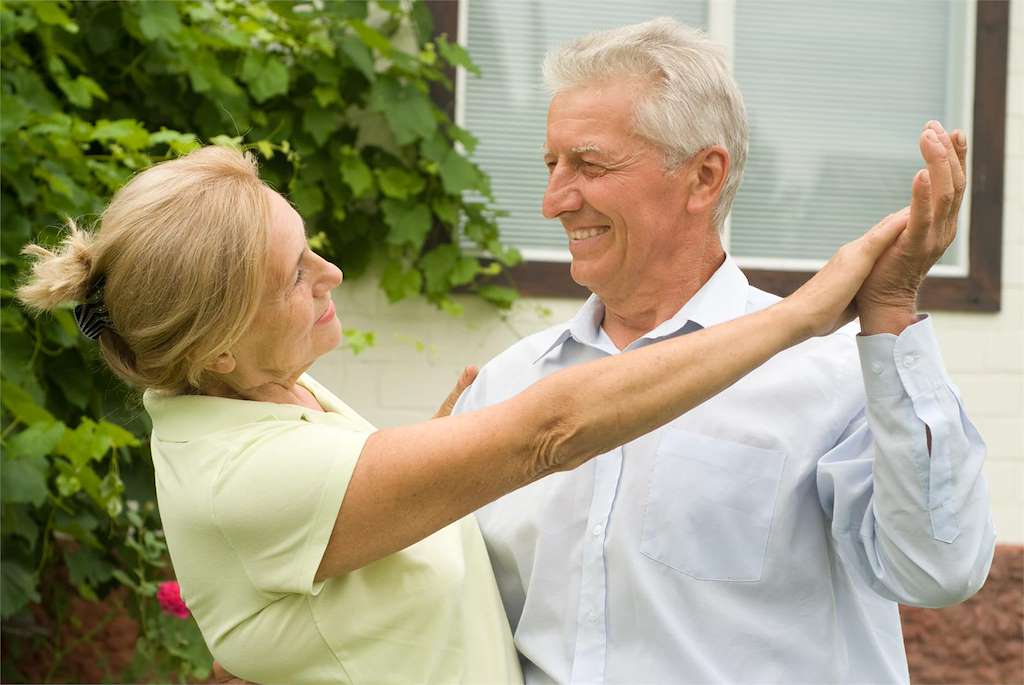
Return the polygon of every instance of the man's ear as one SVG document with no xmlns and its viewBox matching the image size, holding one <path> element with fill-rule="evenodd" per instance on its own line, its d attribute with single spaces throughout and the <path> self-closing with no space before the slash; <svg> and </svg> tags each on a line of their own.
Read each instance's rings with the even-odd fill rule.
<svg viewBox="0 0 1024 685">
<path fill-rule="evenodd" d="M 730 159 L 728 151 L 722 146 L 714 145 L 697 152 L 686 164 L 686 182 L 689 193 L 686 209 L 693 214 L 700 214 L 711 211 L 716 207 L 730 167 Z"/>
<path fill-rule="evenodd" d="M 214 360 L 206 365 L 206 370 L 219 375 L 226 375 L 232 372 L 236 366 L 236 361 L 233 355 L 229 352 L 223 352 L 217 356 Z"/>
</svg>

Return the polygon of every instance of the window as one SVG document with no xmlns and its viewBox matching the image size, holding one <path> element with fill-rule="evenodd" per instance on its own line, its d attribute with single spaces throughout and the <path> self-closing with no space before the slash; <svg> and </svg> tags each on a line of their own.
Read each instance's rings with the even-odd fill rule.
<svg viewBox="0 0 1024 685">
<path fill-rule="evenodd" d="M 746 101 L 750 126 L 750 153 L 744 179 L 722 238 L 753 284 L 784 295 L 796 288 L 841 244 L 908 201 L 910 180 L 921 162 L 914 141 L 922 123 L 932 117 L 969 131 L 971 168 L 958 239 L 931 274 L 922 293 L 922 307 L 998 311 L 1008 9 L 1006 3 L 918 0 L 903 2 L 821 2 L 817 0 L 647 0 L 630 3 L 596 3 L 580 0 L 501 2 L 497 0 L 464 0 L 440 13 L 438 31 L 458 34 L 485 75 L 481 78 L 458 76 L 455 117 L 481 140 L 475 158 L 490 174 L 499 206 L 510 214 L 501 221 L 504 238 L 521 249 L 527 262 L 510 275 L 523 292 L 537 295 L 582 294 L 569 277 L 563 232 L 539 215 L 546 178 L 540 159 L 548 98 L 540 78 L 540 66 L 547 49 L 588 32 L 667 15 L 703 29 L 728 48 L 735 74 Z"/>
</svg>

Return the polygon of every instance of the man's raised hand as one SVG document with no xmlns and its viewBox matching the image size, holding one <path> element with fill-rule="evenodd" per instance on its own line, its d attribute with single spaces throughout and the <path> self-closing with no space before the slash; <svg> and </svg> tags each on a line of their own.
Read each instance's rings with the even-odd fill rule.
<svg viewBox="0 0 1024 685">
<path fill-rule="evenodd" d="M 907 227 L 881 257 L 857 294 L 856 301 L 862 333 L 867 335 L 886 332 L 897 334 L 916 321 L 916 303 L 918 291 L 928 271 L 952 243 L 956 233 L 958 215 L 966 184 L 966 137 L 960 129 L 948 134 L 937 121 L 929 121 L 919 139 L 919 146 L 926 165 L 913 179 L 909 221 Z"/>
</svg>

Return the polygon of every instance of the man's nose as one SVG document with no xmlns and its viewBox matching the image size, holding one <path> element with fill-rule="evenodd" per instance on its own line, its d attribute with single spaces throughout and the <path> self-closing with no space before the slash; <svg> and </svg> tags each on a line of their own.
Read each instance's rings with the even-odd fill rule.
<svg viewBox="0 0 1024 685">
<path fill-rule="evenodd" d="M 542 215 L 548 219 L 554 219 L 567 212 L 577 211 L 582 208 L 582 196 L 576 184 L 576 176 L 575 171 L 564 164 L 558 163 L 550 174 L 542 205 Z"/>
</svg>

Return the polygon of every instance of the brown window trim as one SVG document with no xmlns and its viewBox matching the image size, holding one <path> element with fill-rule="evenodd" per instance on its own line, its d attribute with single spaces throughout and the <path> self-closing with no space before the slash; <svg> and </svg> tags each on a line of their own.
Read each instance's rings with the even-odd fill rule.
<svg viewBox="0 0 1024 685">
<path fill-rule="evenodd" d="M 970 151 L 971 185 L 969 256 L 969 271 L 967 277 L 929 277 L 923 285 L 919 298 L 922 309 L 999 312 L 1001 292 L 1002 227 L 1009 3 L 979 0 L 977 8 L 973 134 Z M 515 286 L 524 296 L 581 297 L 588 295 L 588 290 L 571 280 L 568 262 L 525 262 L 503 274 L 503 280 Z M 811 272 L 780 271 L 759 269 L 744 269 L 750 283 L 758 288 L 781 295 L 792 293 L 811 276 Z M 457 35 L 458 1 L 427 0 L 434 17 L 436 33 L 447 33 L 449 37 Z M 437 98 L 440 105 L 452 113 L 454 109 L 454 94 L 438 93 Z"/>
</svg>

